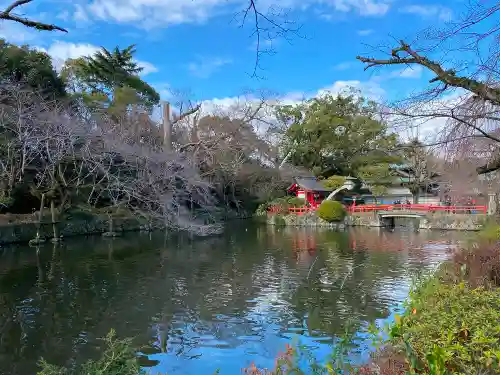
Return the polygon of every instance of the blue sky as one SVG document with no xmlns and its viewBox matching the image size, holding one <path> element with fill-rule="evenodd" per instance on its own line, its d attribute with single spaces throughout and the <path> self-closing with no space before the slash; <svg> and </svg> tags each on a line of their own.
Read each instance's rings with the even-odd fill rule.
<svg viewBox="0 0 500 375">
<path fill-rule="evenodd" d="M 396 98 L 424 84 L 429 77 L 417 69 L 388 69 L 364 72 L 362 65 L 354 56 L 373 51 L 373 46 L 394 44 L 392 38 L 412 40 L 417 31 L 429 26 L 438 26 L 458 13 L 465 4 L 458 0 L 449 0 L 440 3 L 421 0 L 300 0 L 256 0 L 262 13 L 279 4 L 288 10 L 288 19 L 296 22 L 291 27 L 301 26 L 299 35 L 288 33 L 287 38 L 279 37 L 262 40 L 263 49 L 272 44 L 274 54 L 260 56 L 259 78 L 252 77 L 255 60 L 255 36 L 251 36 L 253 30 L 252 17 L 242 28 L 240 12 L 247 4 L 247 0 L 34 0 L 16 12 L 46 22 L 55 23 L 70 30 L 68 34 L 31 31 L 20 25 L 4 22 L 0 24 L 0 36 L 14 43 L 25 43 L 46 49 L 58 65 L 65 59 L 91 53 L 101 46 L 108 48 L 137 44 L 137 58 L 146 67 L 144 78 L 167 98 L 169 88 L 180 90 L 199 100 L 234 97 L 249 89 L 266 89 L 290 98 L 313 95 L 319 90 L 331 88 L 336 90 L 349 85 L 356 86 L 371 95 L 386 98 Z M 4 5 L 11 1 L 1 0 Z"/>
</svg>

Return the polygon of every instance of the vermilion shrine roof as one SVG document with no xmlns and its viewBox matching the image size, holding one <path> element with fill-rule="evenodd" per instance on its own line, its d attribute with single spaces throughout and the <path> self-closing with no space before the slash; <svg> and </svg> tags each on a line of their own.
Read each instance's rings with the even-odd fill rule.
<svg viewBox="0 0 500 375">
<path fill-rule="evenodd" d="M 288 191 L 292 190 L 295 186 L 297 186 L 301 189 L 310 191 L 325 192 L 329 192 L 333 191 L 333 189 L 329 189 L 324 187 L 321 183 L 317 181 L 315 177 L 296 177 L 295 179 L 296 183 L 292 185 L 288 188 Z"/>
</svg>

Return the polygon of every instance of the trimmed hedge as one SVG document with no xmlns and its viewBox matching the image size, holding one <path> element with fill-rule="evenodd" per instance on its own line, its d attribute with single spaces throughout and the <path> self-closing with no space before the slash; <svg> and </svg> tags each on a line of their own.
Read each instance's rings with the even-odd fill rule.
<svg viewBox="0 0 500 375">
<path fill-rule="evenodd" d="M 324 200 L 319 207 L 317 213 L 320 218 L 328 222 L 332 222 L 339 221 L 343 220 L 346 215 L 346 211 L 344 207 L 340 202 L 336 201 L 328 200 Z"/>
</svg>

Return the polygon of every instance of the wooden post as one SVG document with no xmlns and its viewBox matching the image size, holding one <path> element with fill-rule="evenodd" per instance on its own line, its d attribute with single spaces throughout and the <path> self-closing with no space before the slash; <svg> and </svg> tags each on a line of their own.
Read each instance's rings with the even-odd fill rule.
<svg viewBox="0 0 500 375">
<path fill-rule="evenodd" d="M 170 118 L 170 103 L 168 102 L 164 102 L 163 105 L 163 120 L 162 124 L 163 130 L 163 141 L 164 147 L 166 151 L 171 151 L 172 149 L 172 126 Z"/>
<path fill-rule="evenodd" d="M 51 216 L 53 233 L 53 237 L 52 241 L 55 242 L 59 241 L 59 236 L 58 236 L 56 219 L 55 208 L 54 200 L 51 200 L 51 207 L 50 205 L 51 212 Z"/>
<path fill-rule="evenodd" d="M 108 228 L 109 233 L 114 233 L 114 229 L 113 214 L 111 213 L 109 213 L 109 217 Z"/>
<path fill-rule="evenodd" d="M 39 218 L 37 227 L 36 238 L 38 240 L 40 240 L 40 231 L 42 223 L 44 207 L 45 199 L 45 193 L 43 193 L 41 197 L 40 209 L 39 214 Z"/>
<path fill-rule="evenodd" d="M 32 246 L 36 246 L 46 241 L 44 240 L 46 239 L 42 239 L 40 233 L 42 222 L 43 217 L 43 213 L 45 197 L 45 193 L 43 193 L 41 197 L 40 209 L 39 214 L 39 219 L 37 224 L 36 233 L 36 237 L 33 239 L 29 241 L 29 245 Z"/>
</svg>

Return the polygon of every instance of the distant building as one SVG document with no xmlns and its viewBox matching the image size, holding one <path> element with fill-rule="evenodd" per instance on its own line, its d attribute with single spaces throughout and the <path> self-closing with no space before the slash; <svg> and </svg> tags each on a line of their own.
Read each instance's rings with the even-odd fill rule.
<svg viewBox="0 0 500 375">
<path fill-rule="evenodd" d="M 316 207 L 334 190 L 325 188 L 315 177 L 296 177 L 294 182 L 287 190 L 289 194 L 297 195 L 296 197 L 305 199 L 312 207 Z"/>
<path fill-rule="evenodd" d="M 403 164 L 395 164 L 390 166 L 394 179 L 392 185 L 388 186 L 384 195 L 375 197 L 370 191 L 366 184 L 362 184 L 360 194 L 366 204 L 391 204 L 397 201 L 403 203 L 407 202 L 414 203 L 413 195 L 409 188 L 410 184 L 413 184 L 416 178 L 411 167 Z M 438 173 L 432 173 L 429 180 L 423 183 L 420 187 L 418 204 L 439 204 L 440 200 L 440 185 Z"/>
</svg>

